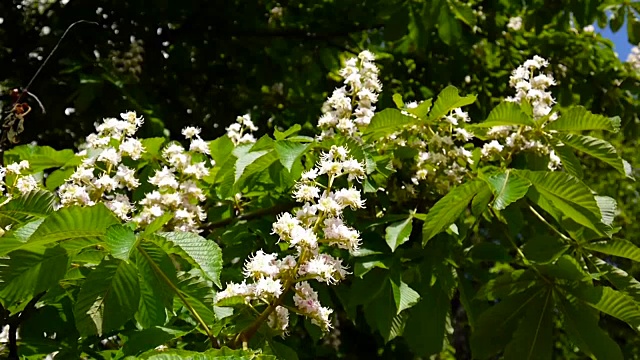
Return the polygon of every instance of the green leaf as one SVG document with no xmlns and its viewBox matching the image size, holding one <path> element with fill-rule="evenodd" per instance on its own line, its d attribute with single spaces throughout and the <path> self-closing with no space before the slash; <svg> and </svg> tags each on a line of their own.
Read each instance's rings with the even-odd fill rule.
<svg viewBox="0 0 640 360">
<path fill-rule="evenodd" d="M 588 281 L 590 278 L 589 274 L 584 270 L 579 262 L 573 256 L 567 255 L 563 255 L 551 264 L 546 264 L 538 265 L 537 267 L 541 273 L 552 278 L 568 280 L 573 282 Z"/>
<path fill-rule="evenodd" d="M 420 118 L 421 119 L 425 119 L 431 107 L 432 103 L 432 99 L 428 99 L 426 100 L 421 102 L 414 108 L 407 108 L 406 111 Z"/>
<path fill-rule="evenodd" d="M 132 250 L 136 243 L 136 237 L 134 231 L 129 226 L 117 224 L 106 229 L 106 235 L 105 244 L 109 249 L 113 257 L 123 260 L 128 261 Z"/>
<path fill-rule="evenodd" d="M 481 181 L 472 181 L 463 184 L 453 189 L 436 203 L 428 212 L 423 226 L 422 239 L 423 246 L 434 236 L 449 227 L 465 210 L 472 199 L 486 184 Z"/>
<path fill-rule="evenodd" d="M 405 105 L 401 94 L 400 94 L 397 93 L 392 96 L 392 99 L 394 103 L 398 109 L 403 109 Z"/>
<path fill-rule="evenodd" d="M 630 9 L 627 13 L 627 31 L 628 41 L 633 44 L 637 44 L 640 43 L 640 19 L 636 16 L 636 12 L 635 12 Z"/>
<path fill-rule="evenodd" d="M 153 138 L 145 138 L 140 140 L 142 144 L 145 149 L 145 152 L 143 152 L 142 157 L 145 160 L 153 160 L 161 158 L 161 150 L 163 145 L 166 141 L 166 139 L 162 137 L 157 137 Z"/>
<path fill-rule="evenodd" d="M 482 188 L 473 199 L 471 205 L 472 213 L 474 216 L 478 216 L 488 209 L 488 206 L 493 196 L 492 190 L 487 186 Z"/>
<path fill-rule="evenodd" d="M 534 128 L 535 124 L 531 118 L 523 112 L 518 104 L 511 102 L 507 102 L 505 101 L 496 106 L 489 114 L 489 115 L 485 121 L 471 126 L 478 127 L 513 126 L 529 126 Z"/>
<path fill-rule="evenodd" d="M 167 232 L 157 234 L 175 245 L 182 251 L 174 252 L 175 247 L 163 248 L 170 253 L 176 253 L 183 257 L 193 265 L 200 269 L 205 277 L 212 281 L 219 287 L 221 287 L 220 278 L 220 273 L 222 269 L 222 253 L 219 246 L 213 241 L 204 238 L 196 234 L 184 232 Z"/>
<path fill-rule="evenodd" d="M 407 312 L 403 312 L 398 315 L 393 292 L 391 286 L 392 282 L 385 282 L 384 286 L 375 298 L 364 307 L 366 321 L 371 325 L 371 327 L 378 331 L 386 342 L 390 341 L 396 337 L 402 335 L 407 318 Z"/>
<path fill-rule="evenodd" d="M 571 147 L 608 164 L 618 171 L 623 175 L 627 175 L 623 162 L 623 161 L 617 153 L 615 149 L 611 144 L 604 140 L 589 136 L 574 134 L 556 134 L 554 137 Z"/>
<path fill-rule="evenodd" d="M 476 25 L 476 16 L 474 13 L 472 8 L 468 5 L 461 2 L 453 1 L 449 2 L 451 10 L 456 17 L 467 25 L 472 28 Z"/>
<path fill-rule="evenodd" d="M 131 319 L 138 308 L 140 296 L 137 271 L 133 265 L 118 259 L 109 259 L 101 262 L 94 270 L 89 273 L 78 294 L 74 310 L 74 315 L 77 328 L 82 336 L 86 336 L 96 334 L 101 335 L 118 329 Z"/>
<path fill-rule="evenodd" d="M 0 207 L 0 227 L 5 227 L 10 224 L 14 227 L 36 219 L 45 217 L 53 211 L 53 206 L 56 200 L 55 195 L 49 191 L 37 190 L 18 197 L 11 200 L 4 205 Z"/>
<path fill-rule="evenodd" d="M 620 118 L 616 116 L 611 118 L 600 115 L 593 114 L 581 106 L 576 106 L 570 108 L 565 112 L 556 120 L 547 124 L 545 130 L 573 131 L 596 130 L 604 130 L 612 132 L 617 132 L 620 128 Z"/>
<path fill-rule="evenodd" d="M 525 196 L 531 183 L 527 180 L 517 176 L 508 168 L 505 172 L 494 175 L 487 178 L 485 180 L 489 185 L 494 195 L 493 208 L 497 210 L 503 210 L 510 204 Z"/>
<path fill-rule="evenodd" d="M 71 167 L 66 168 L 61 168 L 54 171 L 46 177 L 46 189 L 50 191 L 54 191 L 61 185 L 75 172 L 75 168 Z"/>
<path fill-rule="evenodd" d="M 278 129 L 274 129 L 274 136 L 276 140 L 284 140 L 293 135 L 299 132 L 302 128 L 300 124 L 294 124 L 294 125 L 290 127 L 290 128 L 283 132 L 279 131 Z"/>
<path fill-rule="evenodd" d="M 451 45 L 457 41 L 461 36 L 461 27 L 457 19 L 453 15 L 450 10 L 449 6 L 444 6 L 440 11 L 438 18 L 438 34 L 441 40 L 447 45 Z"/>
<path fill-rule="evenodd" d="M 594 197 L 597 203 L 601 213 L 602 217 L 601 221 L 606 225 L 611 226 L 615 218 L 617 209 L 617 205 L 616 200 L 610 197 L 606 196 L 600 196 L 596 195 Z"/>
<path fill-rule="evenodd" d="M 596 271 L 600 273 L 602 277 L 608 281 L 617 289 L 631 296 L 636 302 L 640 302 L 640 282 L 626 272 L 598 258 L 590 257 L 592 264 L 596 267 Z"/>
<path fill-rule="evenodd" d="M 177 275 L 175 267 L 170 257 L 161 249 L 155 245 L 147 242 L 143 242 L 134 250 L 135 262 L 139 274 L 140 294 L 140 303 L 135 317 L 143 328 L 148 328 L 154 326 L 160 326 L 165 324 L 167 318 L 165 309 L 172 310 L 173 300 L 175 294 L 173 285 L 177 284 Z"/>
<path fill-rule="evenodd" d="M 511 340 L 517 328 L 518 324 L 529 308 L 532 303 L 538 298 L 542 296 L 543 292 L 540 287 L 535 287 L 524 292 L 507 297 L 481 314 L 478 319 L 475 330 L 472 334 L 470 342 L 474 359 L 488 359 L 503 349 Z"/>
<path fill-rule="evenodd" d="M 155 350 L 143 354 L 137 359 L 144 360 L 275 360 L 276 356 L 265 355 L 261 354 L 257 351 L 251 350 L 245 350 L 241 349 L 233 350 L 226 347 L 223 347 L 219 349 L 212 349 L 202 352 L 177 349 L 161 350 Z"/>
<path fill-rule="evenodd" d="M 441 352 L 443 348 L 447 316 L 451 306 L 446 292 L 441 287 L 435 286 L 422 293 L 424 294 L 418 303 L 408 311 L 408 318 L 405 329 L 404 338 L 412 351 L 419 355 L 424 357 Z"/>
<path fill-rule="evenodd" d="M 122 353 L 126 356 L 137 355 L 145 351 L 153 349 L 170 341 L 179 337 L 186 335 L 189 331 L 164 327 L 154 327 L 130 333 L 125 333 L 128 338 L 122 349 Z"/>
<path fill-rule="evenodd" d="M 290 347 L 280 342 L 274 341 L 269 341 L 269 345 L 273 353 L 278 359 L 287 360 L 298 360 L 299 358 L 296 351 Z"/>
<path fill-rule="evenodd" d="M 581 179 L 584 177 L 582 166 L 579 160 L 576 156 L 574 152 L 570 147 L 563 144 L 555 143 L 557 144 L 552 144 L 552 146 L 557 155 L 560 159 L 563 167 L 569 174 Z"/>
<path fill-rule="evenodd" d="M 227 160 L 229 156 L 232 152 L 234 148 L 234 144 L 228 136 L 224 135 L 214 140 L 209 142 L 209 146 L 211 157 L 215 160 L 216 164 L 221 165 Z"/>
<path fill-rule="evenodd" d="M 517 175 L 529 180 L 543 198 L 551 203 L 556 208 L 564 214 L 578 223 L 600 233 L 604 233 L 601 213 L 598 205 L 590 189 L 579 180 L 571 175 L 560 172 L 547 172 L 545 171 L 537 172 L 518 170 L 513 171 L 517 171 Z M 535 198 L 534 201 L 539 202 Z"/>
<path fill-rule="evenodd" d="M 402 129 L 405 125 L 410 124 L 417 120 L 413 118 L 403 114 L 398 110 L 394 109 L 385 109 L 375 114 L 371 120 L 370 124 L 366 128 L 363 133 L 363 137 L 372 140 L 376 140 L 380 138 Z"/>
<path fill-rule="evenodd" d="M 215 322 L 214 303 L 214 293 L 211 282 L 202 277 L 199 271 L 196 272 L 192 271 L 187 273 L 180 273 L 178 276 L 178 282 L 177 286 L 183 297 L 180 299 L 174 297 L 174 310 L 182 306 L 187 306 L 186 302 L 190 308 L 197 312 L 198 316 L 207 324 L 212 324 Z"/>
<path fill-rule="evenodd" d="M 235 181 L 237 182 L 242 177 L 247 177 L 252 175 L 256 172 L 265 169 L 264 164 L 262 164 L 258 167 L 253 166 L 253 172 L 246 171 L 249 166 L 255 163 L 261 158 L 266 158 L 271 156 L 272 160 L 269 164 L 278 159 L 277 158 L 272 151 L 263 150 L 257 151 L 249 152 L 238 158 L 235 164 Z"/>
<path fill-rule="evenodd" d="M 475 296 L 476 299 L 485 299 L 491 301 L 508 297 L 515 294 L 518 294 L 540 285 L 539 279 L 533 271 L 524 270 L 520 269 L 502 274 L 495 278 L 490 280 L 479 289 Z"/>
<path fill-rule="evenodd" d="M 30 251 L 18 250 L 10 253 L 8 258 L 0 259 L 0 298 L 6 308 L 12 306 L 21 301 L 27 301 L 32 297 L 55 286 L 65 275 L 68 268 L 69 258 L 66 251 L 57 245 L 56 247 L 50 248 L 44 248 L 34 249 Z"/>
<path fill-rule="evenodd" d="M 454 109 L 475 103 L 476 95 L 470 95 L 460 98 L 458 90 L 456 87 L 449 85 L 439 93 L 436 101 L 429 115 L 428 119 L 432 121 L 440 119 Z"/>
<path fill-rule="evenodd" d="M 156 218 L 148 225 L 145 226 L 143 232 L 139 234 L 141 238 L 145 238 L 153 234 L 164 227 L 169 221 L 173 219 L 174 214 L 167 212 Z"/>
<path fill-rule="evenodd" d="M 622 292 L 613 289 L 609 287 L 599 286 L 593 286 L 588 284 L 580 283 L 575 284 L 571 287 L 563 287 L 567 292 L 586 304 L 595 309 L 626 322 L 633 328 L 637 330 L 640 326 L 640 306 L 634 301 L 632 297 Z"/>
<path fill-rule="evenodd" d="M 409 240 L 409 237 L 412 231 L 412 225 L 413 217 L 409 216 L 406 220 L 394 223 L 390 225 L 386 228 L 385 235 L 385 239 L 387 243 L 393 252 L 396 248 L 404 243 Z"/>
<path fill-rule="evenodd" d="M 611 239 L 609 240 L 592 242 L 583 244 L 583 247 L 590 250 L 599 252 L 604 254 L 626 258 L 640 263 L 640 248 L 628 240 L 620 239 Z"/>
<path fill-rule="evenodd" d="M 504 353 L 504 359 L 511 360 L 552 359 L 553 341 L 553 313 L 554 307 L 552 299 L 552 291 L 548 290 L 534 299 L 529 305 L 525 315 L 517 329 L 513 335 L 513 339 L 507 346 Z"/>
<path fill-rule="evenodd" d="M 540 264 L 545 264 L 553 262 L 569 249 L 569 245 L 562 240 L 554 236 L 546 234 L 535 236 L 527 240 L 522 249 L 523 252 L 528 260 Z"/>
<path fill-rule="evenodd" d="M 585 353 L 598 359 L 615 360 L 622 360 L 623 356 L 619 346 L 598 325 L 599 317 L 585 305 L 580 303 L 570 301 L 563 298 L 560 302 L 560 309 L 564 318 L 564 326 L 574 343 Z"/>
<path fill-rule="evenodd" d="M 74 206 L 63 208 L 48 216 L 31 237 L 29 244 L 36 245 L 42 245 L 51 243 L 57 241 L 77 238 L 98 237 L 104 237 L 108 227 L 120 222 L 109 209 L 101 203 L 89 207 L 84 207 Z"/>
<path fill-rule="evenodd" d="M 396 315 L 409 308 L 413 306 L 418 302 L 420 298 L 419 294 L 400 279 L 394 280 L 390 279 L 393 295 L 396 307 Z"/>
<path fill-rule="evenodd" d="M 21 145 L 6 151 L 4 154 L 6 164 L 8 164 L 25 160 L 29 161 L 29 173 L 37 173 L 50 168 L 60 167 L 64 166 L 69 160 L 73 159 L 75 155 L 74 151 L 67 149 L 58 151 L 48 146 L 38 146 L 28 144 L 30 145 Z"/>
<path fill-rule="evenodd" d="M 297 143 L 285 140 L 280 140 L 275 142 L 274 148 L 282 165 L 290 172 L 297 161 L 299 161 L 302 156 L 312 144 L 305 144 Z"/>
</svg>

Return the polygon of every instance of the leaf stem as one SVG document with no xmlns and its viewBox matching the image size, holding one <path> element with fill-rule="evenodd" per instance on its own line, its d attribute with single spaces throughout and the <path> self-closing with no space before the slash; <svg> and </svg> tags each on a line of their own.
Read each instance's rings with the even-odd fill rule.
<svg viewBox="0 0 640 360">
<path fill-rule="evenodd" d="M 149 255 L 142 247 L 138 245 L 136 247 L 141 254 L 145 257 L 150 264 L 153 269 L 162 279 L 176 294 L 180 299 L 185 306 L 192 314 L 196 320 L 202 327 L 209 338 L 211 343 L 212 347 L 217 348 L 219 347 L 219 343 L 211 331 L 206 323 L 195 309 L 189 302 L 182 292 L 175 285 L 157 265 Z"/>
<path fill-rule="evenodd" d="M 572 239 L 561 232 L 557 229 L 551 224 L 540 214 L 530 205 L 528 207 L 537 218 L 546 225 L 557 234 L 564 240 L 571 242 Z"/>
</svg>

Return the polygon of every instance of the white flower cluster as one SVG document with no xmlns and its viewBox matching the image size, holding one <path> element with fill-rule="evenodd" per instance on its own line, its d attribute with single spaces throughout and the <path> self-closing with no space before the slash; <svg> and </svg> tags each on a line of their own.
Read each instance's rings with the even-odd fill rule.
<svg viewBox="0 0 640 360">
<path fill-rule="evenodd" d="M 630 64 L 635 70 L 640 70 L 640 48 L 637 46 L 633 46 L 635 47 L 632 47 L 630 52 L 626 60 L 626 62 Z"/>
<path fill-rule="evenodd" d="M 533 116 L 537 119 L 549 115 L 551 111 L 551 107 L 555 102 L 550 91 L 546 91 L 549 87 L 555 85 L 555 79 L 549 74 L 545 74 L 541 73 L 536 76 L 535 72 L 543 68 L 548 66 L 548 60 L 536 55 L 514 70 L 510 78 L 510 86 L 516 90 L 516 96 L 507 98 L 506 100 L 518 103 L 522 103 L 523 100 L 529 101 L 533 109 Z"/>
<path fill-rule="evenodd" d="M 251 143 L 255 143 L 256 139 L 251 132 L 258 130 L 257 126 L 254 125 L 249 114 L 244 114 L 246 115 L 236 117 L 236 122 L 227 127 L 227 135 L 232 141 L 236 145 Z"/>
<path fill-rule="evenodd" d="M 103 123 L 96 125 L 96 133 L 89 135 L 86 139 L 85 149 L 78 154 L 82 157 L 82 163 L 58 190 L 62 206 L 77 205 L 91 206 L 100 200 L 119 217 L 125 221 L 132 220 L 141 226 L 148 224 L 156 218 L 168 212 L 173 214 L 173 218 L 167 226 L 176 230 L 198 232 L 199 224 L 205 220 L 206 214 L 198 204 L 206 198 L 197 181 L 209 174 L 209 169 L 216 163 L 207 156 L 210 152 L 208 144 L 199 137 L 200 129 L 192 127 L 185 128 L 182 135 L 191 140 L 189 152 L 177 144 L 171 144 L 163 149 L 160 161 L 161 168 L 156 170 L 153 176 L 148 178 L 148 182 L 158 188 L 145 194 L 144 198 L 138 202 L 139 208 L 131 201 L 129 193 L 142 184 L 136 174 L 136 168 L 125 165 L 141 158 L 145 151 L 144 145 L 134 135 L 143 122 L 142 117 L 138 117 L 134 111 L 121 114 L 121 120 L 113 118 L 105 119 Z"/>
<path fill-rule="evenodd" d="M 323 130 L 319 138 L 331 137 L 337 132 L 347 135 L 357 137 L 357 133 L 368 125 L 375 112 L 375 104 L 378 100 L 378 96 L 382 89 L 382 85 L 378 78 L 379 70 L 374 63 L 375 57 L 371 52 L 365 50 L 360 53 L 357 58 L 352 58 L 346 61 L 345 67 L 338 72 L 343 79 L 345 86 L 336 89 L 323 105 L 322 110 L 323 115 L 318 119 L 318 127 Z"/>
<path fill-rule="evenodd" d="M 38 181 L 33 176 L 24 172 L 24 171 L 30 168 L 30 163 L 25 160 L 18 162 L 9 164 L 5 167 L 0 167 L 0 194 L 7 196 L 3 203 L 5 203 L 10 200 L 16 194 L 25 195 L 34 190 L 38 189 L 40 186 Z M 11 183 L 5 183 L 5 177 L 11 177 Z M 7 190 L 6 194 L 3 193 Z"/>
<path fill-rule="evenodd" d="M 511 17 L 507 25 L 507 28 L 514 31 L 519 31 L 522 27 L 523 23 L 523 19 L 520 17 Z"/>
<path fill-rule="evenodd" d="M 467 165 L 473 164 L 472 151 L 473 146 L 469 143 L 475 135 L 463 127 L 470 119 L 468 113 L 459 108 L 455 108 L 441 119 L 442 120 L 434 125 L 435 129 L 413 129 L 419 140 L 406 144 L 419 151 L 416 157 L 416 171 L 411 180 L 416 185 L 425 180 L 440 193 L 444 193 L 453 186 L 463 181 L 464 176 L 469 172 Z M 426 134 L 426 139 L 422 139 Z"/>
<path fill-rule="evenodd" d="M 510 78 L 510 86 L 516 90 L 516 95 L 505 100 L 521 104 L 526 101 L 531 106 L 534 119 L 546 118 L 550 122 L 557 120 L 558 114 L 552 112 L 552 106 L 556 102 L 548 88 L 556 83 L 551 74 L 536 73 L 548 65 L 548 61 L 541 57 L 536 55 L 514 70 Z M 522 151 L 534 152 L 540 155 L 549 156 L 549 169 L 554 170 L 560 166 L 560 159 L 551 147 L 534 134 L 533 129 L 527 126 L 499 126 L 491 128 L 486 135 L 493 140 L 483 146 L 481 154 L 485 158 L 491 158 L 505 151 L 512 153 Z"/>
<path fill-rule="evenodd" d="M 270 304 L 271 312 L 268 319 L 269 326 L 278 333 L 285 334 L 288 324 L 288 309 L 280 305 L 283 296 L 290 290 L 294 291 L 293 299 L 296 312 L 305 316 L 326 331 L 332 326 L 329 317 L 333 310 L 321 306 L 316 293 L 307 280 L 314 280 L 334 285 L 346 277 L 347 272 L 341 260 L 321 251 L 321 245 L 338 247 L 352 252 L 358 249 L 361 241 L 359 232 L 345 224 L 342 215 L 346 207 L 356 210 L 364 207 L 364 201 L 359 190 L 351 185 L 353 181 L 361 181 L 365 176 L 365 166 L 350 156 L 346 148 L 333 146 L 330 151 L 321 155 L 321 159 L 315 168 L 302 174 L 302 178 L 297 184 L 293 197 L 304 205 L 294 213 L 281 213 L 273 225 L 273 233 L 278 235 L 281 242 L 287 243 L 296 252 L 279 260 L 276 254 L 268 254 L 260 250 L 246 261 L 243 274 L 250 283 L 229 283 L 224 291 L 219 292 L 216 296 L 217 302 L 230 298 L 238 297 L 247 302 L 262 300 Z M 347 187 L 336 189 L 338 178 L 346 178 Z M 325 174 L 327 178 L 327 183 L 321 183 L 320 179 Z"/>
</svg>

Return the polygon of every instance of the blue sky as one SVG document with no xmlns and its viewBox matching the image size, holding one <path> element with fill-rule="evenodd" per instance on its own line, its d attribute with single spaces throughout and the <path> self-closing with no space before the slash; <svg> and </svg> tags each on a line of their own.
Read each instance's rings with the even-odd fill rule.
<svg viewBox="0 0 640 360">
<path fill-rule="evenodd" d="M 597 31 L 603 36 L 613 41 L 614 45 L 614 50 L 618 53 L 619 57 L 622 61 L 625 61 L 633 45 L 629 43 L 626 28 L 626 22 L 617 33 L 612 33 L 611 29 L 608 27 L 604 29 L 600 29 L 596 27 Z"/>
</svg>

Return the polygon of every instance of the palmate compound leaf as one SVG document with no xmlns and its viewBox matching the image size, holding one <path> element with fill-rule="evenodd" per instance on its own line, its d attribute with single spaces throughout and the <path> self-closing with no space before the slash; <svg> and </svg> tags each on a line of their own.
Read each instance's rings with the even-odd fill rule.
<svg viewBox="0 0 640 360">
<path fill-rule="evenodd" d="M 441 118 L 454 109 L 469 105 L 474 103 L 476 99 L 476 95 L 468 95 L 464 97 L 459 96 L 459 92 L 456 87 L 449 85 L 439 93 L 431 111 L 428 116 L 428 120 L 433 121 Z"/>
<path fill-rule="evenodd" d="M 184 232 L 163 232 L 151 237 L 152 241 L 162 248 L 165 251 L 170 254 L 175 254 L 181 256 L 193 266 L 201 270 L 204 276 L 220 288 L 221 286 L 220 279 L 220 275 L 222 268 L 222 253 L 220 248 L 214 241 L 206 239 L 196 234 Z"/>
<path fill-rule="evenodd" d="M 133 317 L 138 308 L 140 299 L 140 291 L 137 271 L 134 265 L 118 259 L 105 259 L 93 270 L 89 273 L 78 294 L 74 310 L 74 315 L 77 329 L 82 336 L 87 336 L 96 334 L 101 335 L 118 329 Z"/>
<path fill-rule="evenodd" d="M 567 111 L 562 112 L 561 116 L 556 120 L 547 124 L 544 130 L 574 131 L 597 130 L 603 130 L 612 132 L 616 132 L 619 130 L 621 121 L 619 117 L 608 117 L 593 114 L 581 106 L 570 107 Z"/>
<path fill-rule="evenodd" d="M 531 184 L 528 180 L 517 176 L 514 172 L 508 169 L 505 172 L 490 176 L 484 179 L 489 185 L 494 195 L 493 208 L 497 210 L 503 210 L 510 204 L 525 196 Z"/>
<path fill-rule="evenodd" d="M 55 195 L 49 191 L 37 190 L 24 195 L 21 195 L 11 200 L 4 205 L 0 207 L 0 226 L 5 227 L 11 224 L 14 228 L 27 222 L 40 218 L 44 218 L 53 211 L 53 206 L 56 200 Z"/>
<path fill-rule="evenodd" d="M 551 204 L 558 210 L 576 222 L 601 234 L 606 234 L 609 227 L 602 222 L 602 216 L 600 208 L 591 190 L 578 179 L 566 173 L 558 172 L 535 171 L 521 170 L 515 170 L 517 175 L 530 181 L 537 192 L 538 193 L 529 193 L 534 201 L 544 208 L 546 204 L 540 202 L 537 197 L 538 195 Z"/>
<path fill-rule="evenodd" d="M 471 201 L 477 193 L 487 186 L 483 181 L 475 180 L 463 184 L 453 189 L 436 203 L 428 212 L 424 221 L 422 236 L 423 247 L 434 236 L 447 228 L 457 220 L 460 215 L 464 212 Z"/>
<path fill-rule="evenodd" d="M 623 175 L 630 176 L 625 168 L 623 160 L 618 154 L 615 148 L 607 141 L 594 137 L 575 134 L 555 134 L 554 137 L 566 145 L 571 147 L 597 159 L 611 166 Z"/>
<path fill-rule="evenodd" d="M 526 313 L 528 308 L 539 298 L 546 294 L 546 288 L 537 286 L 531 288 L 524 292 L 503 298 L 498 304 L 491 307 L 479 316 L 473 333 L 470 341 L 473 357 L 477 359 L 488 359 L 504 349 L 511 340 L 517 328 L 520 321 Z"/>
</svg>

